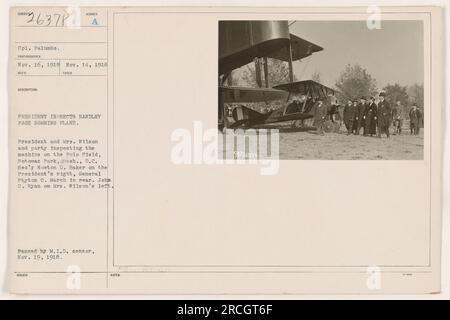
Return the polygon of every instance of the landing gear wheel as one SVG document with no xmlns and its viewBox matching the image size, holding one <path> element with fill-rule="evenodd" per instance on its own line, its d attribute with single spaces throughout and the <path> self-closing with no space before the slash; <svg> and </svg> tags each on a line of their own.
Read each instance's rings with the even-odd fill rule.
<svg viewBox="0 0 450 320">
<path fill-rule="evenodd" d="M 324 127 L 324 131 L 328 133 L 333 132 L 334 132 L 335 128 L 335 126 L 333 122 L 329 120 L 327 120 L 326 122 L 325 120 Z"/>
</svg>

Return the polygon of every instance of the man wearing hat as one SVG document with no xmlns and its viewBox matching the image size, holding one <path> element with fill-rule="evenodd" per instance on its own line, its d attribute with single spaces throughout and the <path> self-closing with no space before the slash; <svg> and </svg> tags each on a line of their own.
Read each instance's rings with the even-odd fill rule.
<svg viewBox="0 0 450 320">
<path fill-rule="evenodd" d="M 393 122 L 394 130 L 394 135 L 400 135 L 402 130 L 402 123 L 403 106 L 401 105 L 401 101 L 397 101 L 395 106 L 392 109 Z"/>
<path fill-rule="evenodd" d="M 381 138 L 381 133 L 385 133 L 388 139 L 390 137 L 389 128 L 390 124 L 392 121 L 392 110 L 390 105 L 385 98 L 385 94 L 386 93 L 382 92 L 379 94 L 380 100 L 378 106 L 377 118 L 378 132 L 378 137 Z"/>
<path fill-rule="evenodd" d="M 343 113 L 343 118 L 345 126 L 347 130 L 347 135 L 351 134 L 353 130 L 353 125 L 355 116 L 355 112 L 356 110 L 351 100 L 348 100 L 347 105 L 345 105 Z"/>
<path fill-rule="evenodd" d="M 377 105 L 376 105 L 374 97 L 370 97 L 369 102 L 366 108 L 365 116 L 364 129 L 364 135 L 368 135 L 372 136 L 376 134 L 376 121 Z"/>
<path fill-rule="evenodd" d="M 366 109 L 366 98 L 361 96 L 359 104 L 357 105 L 356 116 L 356 134 L 359 135 L 362 126 L 363 127 L 364 125 L 364 120 Z"/>
<path fill-rule="evenodd" d="M 316 103 L 313 111 L 314 125 L 317 129 L 317 133 L 321 135 L 324 135 L 324 125 L 327 115 L 327 106 L 323 103 L 322 99 L 319 99 Z"/>
<path fill-rule="evenodd" d="M 420 126 L 422 119 L 422 115 L 416 104 L 414 103 L 409 113 L 411 135 L 415 135 L 419 134 Z"/>
</svg>

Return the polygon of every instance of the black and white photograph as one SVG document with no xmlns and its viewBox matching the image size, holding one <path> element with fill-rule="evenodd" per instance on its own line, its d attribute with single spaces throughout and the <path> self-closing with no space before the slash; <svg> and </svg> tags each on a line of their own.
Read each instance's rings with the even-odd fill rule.
<svg viewBox="0 0 450 320">
<path fill-rule="evenodd" d="M 219 21 L 218 128 L 220 132 L 254 129 L 276 129 L 279 133 L 279 159 L 338 160 L 422 160 L 424 156 L 424 33 L 423 22 L 418 20 L 387 20 L 373 21 L 360 20 L 356 21 Z"/>
<path fill-rule="evenodd" d="M 205 4 L 92 5 L 40 5 L 9 5 L 3 20 L 4 99 L 0 112 L 5 134 L 0 144 L 0 171 L 5 172 L 0 203 L 0 238 L 0 273 L 4 284 L 0 299 L 126 297 L 130 296 L 177 301 L 162 305 L 164 319 L 271 318 L 301 310 L 272 303 L 269 299 L 387 299 L 450 299 L 450 237 L 448 201 L 448 130 L 444 129 L 450 118 L 445 102 L 450 99 L 449 65 L 445 63 L 450 12 L 446 4 L 338 3 L 301 2 L 248 4 L 243 3 Z"/>
</svg>

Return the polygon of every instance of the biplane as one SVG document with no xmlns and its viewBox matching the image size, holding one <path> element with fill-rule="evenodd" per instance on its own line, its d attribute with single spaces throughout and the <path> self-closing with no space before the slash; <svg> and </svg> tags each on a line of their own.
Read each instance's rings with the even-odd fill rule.
<svg viewBox="0 0 450 320">
<path fill-rule="evenodd" d="M 222 93 L 222 98 L 225 103 L 233 103 L 264 102 L 270 105 L 270 101 L 283 101 L 284 106 L 264 113 L 256 111 L 243 105 L 239 105 L 233 108 L 232 115 L 234 122 L 230 124 L 228 128 L 249 127 L 289 121 L 294 121 L 293 126 L 296 120 L 306 120 L 313 117 L 312 110 L 316 102 L 320 99 L 327 105 L 329 115 L 337 113 L 337 106 L 330 101 L 330 97 L 334 96 L 335 90 L 311 80 L 306 80 L 278 85 L 272 88 L 251 88 L 229 87 L 221 87 Z M 303 96 L 303 100 L 289 104 L 288 103 L 292 95 L 299 96 Z"/>
<path fill-rule="evenodd" d="M 290 33 L 288 21 L 220 21 L 219 26 L 219 128 L 255 127 L 259 125 L 290 121 L 304 120 L 312 118 L 311 108 L 317 99 L 325 101 L 330 95 L 334 95 L 334 90 L 319 83 L 311 80 L 294 82 L 293 67 L 293 61 L 300 60 L 324 49 L 323 48 Z M 231 74 L 233 70 L 252 62 L 255 62 L 255 70 L 258 87 L 254 88 L 233 86 Z M 276 59 L 287 62 L 289 67 L 289 83 L 270 87 L 270 83 L 267 58 Z M 269 107 L 273 101 L 282 102 L 285 106 L 277 109 L 262 113 L 247 107 L 245 103 L 265 102 Z M 303 95 L 308 98 L 300 108 L 289 107 L 288 102 L 292 95 Z M 224 104 L 240 104 L 233 108 L 231 121 Z"/>
</svg>

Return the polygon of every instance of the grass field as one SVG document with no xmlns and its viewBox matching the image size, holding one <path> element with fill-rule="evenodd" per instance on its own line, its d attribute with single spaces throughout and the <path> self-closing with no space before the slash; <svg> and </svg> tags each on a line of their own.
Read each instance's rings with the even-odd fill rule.
<svg viewBox="0 0 450 320">
<path fill-rule="evenodd" d="M 423 131 L 417 136 L 410 135 L 409 131 L 405 131 L 400 135 L 392 136 L 388 140 L 384 134 L 381 138 L 358 135 L 348 135 L 342 129 L 342 133 L 327 133 L 322 136 L 317 134 L 313 131 L 280 132 L 280 159 L 324 159 L 347 160 L 419 160 L 423 159 L 423 148 L 424 144 Z"/>
</svg>

